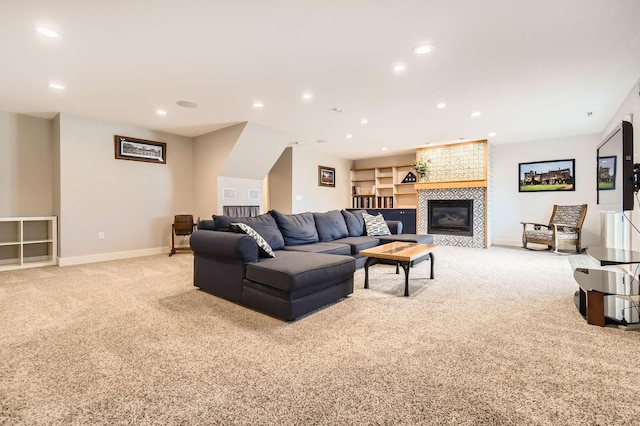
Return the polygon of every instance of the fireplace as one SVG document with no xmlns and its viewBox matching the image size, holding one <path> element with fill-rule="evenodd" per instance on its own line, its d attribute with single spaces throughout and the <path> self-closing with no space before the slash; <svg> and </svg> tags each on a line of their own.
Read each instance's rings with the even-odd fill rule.
<svg viewBox="0 0 640 426">
<path fill-rule="evenodd" d="M 473 199 L 462 199 L 460 200 L 428 200 L 428 234 L 438 234 L 462 236 L 473 236 Z"/>
</svg>

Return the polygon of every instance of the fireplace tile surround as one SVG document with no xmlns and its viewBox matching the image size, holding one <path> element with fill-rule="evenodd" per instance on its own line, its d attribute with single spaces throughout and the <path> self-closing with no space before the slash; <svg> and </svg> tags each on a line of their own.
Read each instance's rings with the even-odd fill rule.
<svg viewBox="0 0 640 426">
<path fill-rule="evenodd" d="M 430 161 L 430 171 L 427 182 L 416 184 L 418 196 L 417 211 L 418 215 L 417 230 L 419 234 L 427 234 L 429 226 L 428 221 L 428 212 L 429 200 L 473 200 L 473 236 L 461 235 L 434 234 L 434 243 L 444 245 L 478 248 L 486 248 L 488 244 L 488 187 L 487 183 L 489 176 L 489 146 L 486 140 L 466 143 L 446 145 L 420 149 L 416 150 L 416 158 L 421 160 Z"/>
<path fill-rule="evenodd" d="M 473 236 L 450 235 L 434 234 L 434 243 L 444 245 L 479 248 L 485 248 L 485 196 L 486 188 L 452 188 L 448 189 L 418 190 L 418 234 L 428 234 L 428 200 L 452 200 L 456 199 L 463 200 L 469 199 L 473 200 Z"/>
</svg>

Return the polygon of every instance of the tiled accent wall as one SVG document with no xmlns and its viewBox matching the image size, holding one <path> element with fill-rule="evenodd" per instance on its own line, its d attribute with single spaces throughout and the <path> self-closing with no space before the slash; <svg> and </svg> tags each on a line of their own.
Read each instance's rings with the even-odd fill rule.
<svg viewBox="0 0 640 426">
<path fill-rule="evenodd" d="M 435 244 L 465 247 L 481 248 L 485 248 L 485 214 L 486 216 L 485 196 L 486 188 L 452 188 L 448 189 L 440 189 L 418 190 L 418 210 L 419 214 L 418 225 L 418 234 L 428 234 L 428 200 L 440 200 L 473 199 L 473 236 L 462 236 L 433 234 Z"/>
<path fill-rule="evenodd" d="M 485 180 L 485 151 L 487 148 L 487 143 L 469 143 L 457 145 L 447 145 L 440 147 L 436 147 L 417 150 L 417 157 L 425 161 L 430 160 L 427 182 L 441 182 L 467 180 Z"/>
</svg>

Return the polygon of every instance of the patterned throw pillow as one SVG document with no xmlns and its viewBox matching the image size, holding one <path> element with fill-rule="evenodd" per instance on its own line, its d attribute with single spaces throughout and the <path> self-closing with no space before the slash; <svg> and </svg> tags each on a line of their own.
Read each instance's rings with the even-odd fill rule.
<svg viewBox="0 0 640 426">
<path fill-rule="evenodd" d="M 392 235 L 381 213 L 376 216 L 371 215 L 367 213 L 362 214 L 365 224 L 366 232 L 368 236 L 373 236 Z"/>
<path fill-rule="evenodd" d="M 276 257 L 272 249 L 268 243 L 252 228 L 248 225 L 241 223 L 231 223 L 238 228 L 243 232 L 255 240 L 260 250 L 260 254 L 264 256 L 269 257 L 275 258 Z"/>
</svg>

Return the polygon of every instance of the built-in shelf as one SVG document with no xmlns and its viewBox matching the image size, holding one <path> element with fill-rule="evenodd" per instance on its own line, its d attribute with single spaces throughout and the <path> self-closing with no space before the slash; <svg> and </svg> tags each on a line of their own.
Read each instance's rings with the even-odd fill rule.
<svg viewBox="0 0 640 426">
<path fill-rule="evenodd" d="M 57 264 L 57 216 L 45 216 L 43 217 L 12 217 L 0 218 L 0 271 L 32 267 L 37 267 Z"/>
<path fill-rule="evenodd" d="M 351 170 L 352 198 L 352 208 L 384 209 L 401 208 L 411 208 L 415 209 L 417 206 L 417 194 L 413 182 L 402 183 L 410 172 L 414 172 L 412 165 L 395 165 L 389 166 Z"/>
</svg>

